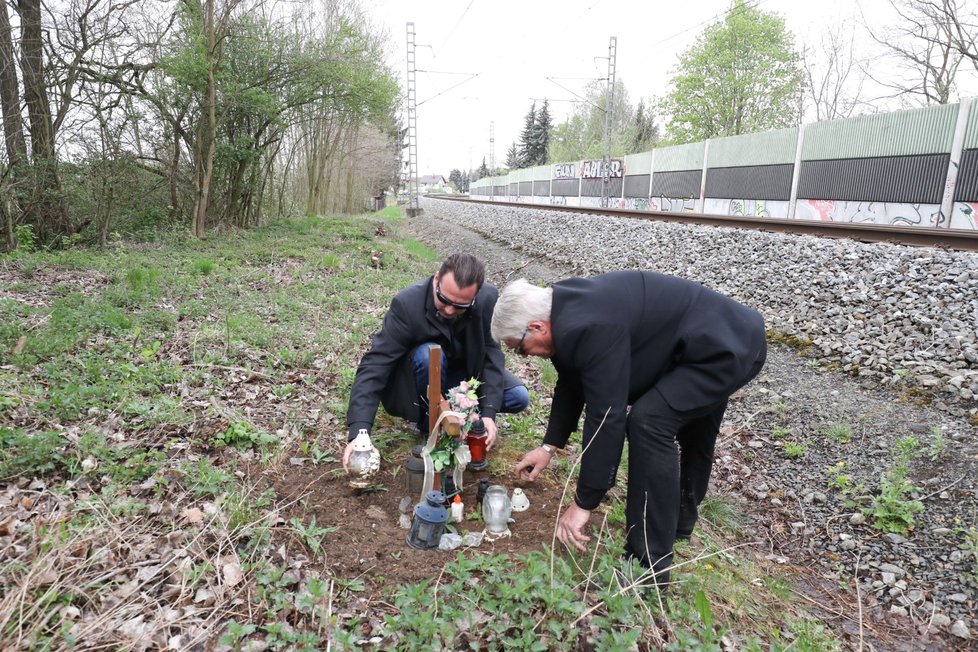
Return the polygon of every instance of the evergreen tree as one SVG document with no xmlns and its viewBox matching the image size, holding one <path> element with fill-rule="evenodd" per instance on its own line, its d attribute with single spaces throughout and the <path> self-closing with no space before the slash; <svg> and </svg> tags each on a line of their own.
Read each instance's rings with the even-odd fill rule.
<svg viewBox="0 0 978 652">
<path fill-rule="evenodd" d="M 533 158 L 529 165 L 544 165 L 548 163 L 548 154 L 550 134 L 552 127 L 552 122 L 550 114 L 548 101 L 544 99 L 544 102 L 536 117 L 536 122 L 534 127 Z"/>
<path fill-rule="evenodd" d="M 470 189 L 470 175 L 469 171 L 465 171 L 461 177 L 461 186 L 460 191 L 464 193 L 468 193 Z"/>
<path fill-rule="evenodd" d="M 525 124 L 521 133 L 519 149 L 517 151 L 517 165 L 514 166 L 510 165 L 511 169 L 515 167 L 527 167 L 533 164 L 535 153 L 534 144 L 536 128 L 537 114 L 534 101 L 525 119 Z"/>
<path fill-rule="evenodd" d="M 476 171 L 475 176 L 473 180 L 478 180 L 489 176 L 489 170 L 487 166 L 485 158 L 483 158 L 481 165 Z"/>
<path fill-rule="evenodd" d="M 459 169 L 453 169 L 450 173 L 449 178 L 449 182 L 455 190 L 461 192 L 462 190 L 462 175 Z"/>
<path fill-rule="evenodd" d="M 640 99 L 635 116 L 635 122 L 631 152 L 641 152 L 648 151 L 655 148 L 660 139 L 659 129 L 654 120 L 653 108 L 651 105 L 646 107 L 643 99 Z"/>
<path fill-rule="evenodd" d="M 517 147 L 516 143 L 513 142 L 507 153 L 506 166 L 511 170 L 523 167 L 521 164 L 524 154 Z"/>
</svg>

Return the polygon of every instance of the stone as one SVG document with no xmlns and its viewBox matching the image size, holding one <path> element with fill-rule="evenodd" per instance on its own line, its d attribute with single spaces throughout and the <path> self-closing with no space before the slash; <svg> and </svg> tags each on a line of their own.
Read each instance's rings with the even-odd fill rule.
<svg viewBox="0 0 978 652">
<path fill-rule="evenodd" d="M 969 629 L 963 620 L 957 620 L 951 627 L 950 632 L 953 636 L 964 639 L 969 640 L 971 639 L 971 634 Z"/>
<path fill-rule="evenodd" d="M 849 524 L 856 526 L 864 524 L 866 520 L 865 516 L 861 512 L 857 512 L 852 514 L 849 518 Z"/>
</svg>

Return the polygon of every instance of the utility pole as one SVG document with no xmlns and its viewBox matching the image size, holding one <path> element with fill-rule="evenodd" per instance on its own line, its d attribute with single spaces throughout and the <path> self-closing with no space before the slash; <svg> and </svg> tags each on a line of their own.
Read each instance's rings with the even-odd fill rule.
<svg viewBox="0 0 978 652">
<path fill-rule="evenodd" d="M 495 176 L 494 140 L 494 122 L 490 121 L 489 144 L 489 173 L 490 177 Z M 490 196 L 492 201 L 494 201 L 494 187 Z"/>
<path fill-rule="evenodd" d="M 408 167 L 409 201 L 407 211 L 408 216 L 412 217 L 420 214 L 417 163 L 417 136 L 415 54 L 415 31 L 413 22 L 407 22 L 407 105 L 408 139 Z"/>
<path fill-rule="evenodd" d="M 600 206 L 607 209 L 610 190 L 610 166 L 612 142 L 612 133 L 614 113 L 614 98 L 617 38 L 613 35 L 609 42 L 608 71 L 608 83 L 606 97 L 604 142 L 602 164 L 602 184 Z"/>
</svg>

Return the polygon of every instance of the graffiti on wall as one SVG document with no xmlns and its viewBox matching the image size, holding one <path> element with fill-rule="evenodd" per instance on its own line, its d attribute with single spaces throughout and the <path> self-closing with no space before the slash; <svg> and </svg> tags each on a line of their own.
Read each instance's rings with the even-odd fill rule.
<svg viewBox="0 0 978 652">
<path fill-rule="evenodd" d="M 798 200 L 795 218 L 826 221 L 932 227 L 941 223 L 940 204 L 920 204 L 818 200 Z"/>
<path fill-rule="evenodd" d="M 649 201 L 649 210 L 659 210 L 669 212 L 693 212 L 695 209 L 695 200 L 693 197 L 679 198 L 657 197 L 652 197 Z"/>
<path fill-rule="evenodd" d="M 730 199 L 706 198 L 704 204 L 703 212 L 707 214 L 780 218 L 787 218 L 790 202 L 782 201 L 758 199 Z"/>
<path fill-rule="evenodd" d="M 577 177 L 576 166 L 574 163 L 564 163 L 553 165 L 552 179 L 573 179 Z"/>
<path fill-rule="evenodd" d="M 581 178 L 586 179 L 593 179 L 604 178 L 604 161 L 600 160 L 587 160 L 582 161 L 581 174 Z M 617 179 L 624 177 L 624 163 L 622 159 L 608 159 L 608 166 L 609 178 L 613 178 Z"/>
<path fill-rule="evenodd" d="M 549 199 L 549 203 L 552 205 L 565 206 L 567 205 L 567 198 L 564 196 L 551 196 Z"/>
<path fill-rule="evenodd" d="M 950 226 L 952 228 L 968 229 L 973 230 L 978 229 L 978 202 L 955 202 L 952 212 Z"/>
</svg>

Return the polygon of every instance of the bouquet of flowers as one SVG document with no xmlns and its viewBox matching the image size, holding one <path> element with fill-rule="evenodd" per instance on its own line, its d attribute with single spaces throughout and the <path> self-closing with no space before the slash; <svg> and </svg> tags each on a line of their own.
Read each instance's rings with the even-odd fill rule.
<svg viewBox="0 0 978 652">
<path fill-rule="evenodd" d="M 431 456 L 435 471 L 439 472 L 452 465 L 455 456 L 455 452 L 466 436 L 473 423 L 479 419 L 477 388 L 482 384 L 476 378 L 471 378 L 446 392 L 447 409 L 458 414 L 457 421 L 452 421 L 458 428 L 452 428 L 455 432 L 449 434 L 449 428 L 443 428 L 443 432 L 439 433 L 437 445 L 431 452 Z"/>
</svg>

